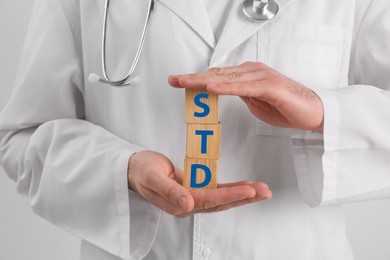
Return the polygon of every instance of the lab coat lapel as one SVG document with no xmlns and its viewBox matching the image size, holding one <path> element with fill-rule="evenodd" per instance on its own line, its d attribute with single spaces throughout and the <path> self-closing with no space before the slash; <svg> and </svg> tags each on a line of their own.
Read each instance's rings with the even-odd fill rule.
<svg viewBox="0 0 390 260">
<path fill-rule="evenodd" d="M 159 0 L 159 1 L 177 15 L 185 22 L 195 31 L 196 31 L 201 38 L 212 48 L 214 48 L 216 44 L 215 39 L 206 9 L 205 8 L 203 0 Z"/>
<path fill-rule="evenodd" d="M 255 33 L 262 27 L 270 21 L 251 21 L 244 15 L 242 11 L 242 7 L 243 1 L 234 1 L 229 17 L 227 21 L 223 32 L 216 46 L 212 57 L 210 63 L 211 66 L 215 66 L 219 59 L 220 59 L 231 51 Z M 279 11 L 278 15 L 280 15 L 288 4 L 294 0 L 275 0 L 279 5 Z"/>
</svg>

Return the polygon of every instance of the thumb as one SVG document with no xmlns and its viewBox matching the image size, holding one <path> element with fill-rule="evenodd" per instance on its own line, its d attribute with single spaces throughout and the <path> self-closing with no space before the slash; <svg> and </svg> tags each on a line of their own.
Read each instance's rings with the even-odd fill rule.
<svg viewBox="0 0 390 260">
<path fill-rule="evenodd" d="M 182 186 L 177 182 L 164 175 L 156 174 L 151 174 L 147 181 L 146 181 L 148 189 L 156 193 L 172 204 L 181 208 L 187 212 L 191 212 L 194 207 L 194 200 L 192 196 L 189 191 Z"/>
</svg>

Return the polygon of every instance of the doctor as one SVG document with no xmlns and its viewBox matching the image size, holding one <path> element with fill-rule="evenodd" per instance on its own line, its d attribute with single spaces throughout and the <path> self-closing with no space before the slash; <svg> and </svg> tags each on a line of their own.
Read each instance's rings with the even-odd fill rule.
<svg viewBox="0 0 390 260">
<path fill-rule="evenodd" d="M 90 83 L 87 76 L 92 73 L 102 74 L 100 55 L 104 2 L 93 0 L 37 0 L 34 10 L 14 93 L 0 116 L 0 160 L 7 173 L 17 184 L 17 190 L 28 199 L 34 212 L 56 225 L 82 238 L 81 260 L 156 259 L 236 259 L 349 260 L 354 258 L 345 234 L 345 226 L 341 203 L 390 197 L 390 139 L 387 135 L 390 131 L 390 51 L 387 40 L 390 33 L 390 3 L 385 0 L 352 0 L 328 1 L 278 0 L 279 12 L 272 20 L 256 22 L 248 19 L 241 11 L 242 1 L 206 1 L 156 0 L 143 50 L 134 74 L 142 79 L 138 85 L 119 89 L 100 82 Z M 186 191 L 180 187 L 180 172 L 185 154 L 184 93 L 180 88 L 206 88 L 211 92 L 223 95 L 220 99 L 220 118 L 223 126 L 219 181 L 224 182 L 217 191 Z M 111 1 L 106 46 L 108 74 L 115 80 L 126 74 L 137 49 L 145 18 L 147 0 Z"/>
</svg>

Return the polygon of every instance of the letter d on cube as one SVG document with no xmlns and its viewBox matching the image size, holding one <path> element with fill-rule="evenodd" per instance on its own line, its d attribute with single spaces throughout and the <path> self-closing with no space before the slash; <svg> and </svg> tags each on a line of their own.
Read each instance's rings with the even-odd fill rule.
<svg viewBox="0 0 390 260">
<path fill-rule="evenodd" d="M 210 183 L 211 179 L 211 170 L 206 166 L 202 164 L 192 164 L 191 166 L 191 170 L 190 175 L 191 173 L 190 182 L 190 187 L 193 188 L 201 188 L 205 187 Z M 197 171 L 198 169 L 202 170 L 204 172 L 205 176 L 204 180 L 201 183 L 197 182 L 198 180 L 197 175 Z"/>
<path fill-rule="evenodd" d="M 196 189 L 200 188 L 207 189 L 215 189 L 217 186 L 217 176 L 218 160 L 196 159 L 186 158 L 185 163 L 183 181 L 183 186 L 189 189 Z"/>
</svg>

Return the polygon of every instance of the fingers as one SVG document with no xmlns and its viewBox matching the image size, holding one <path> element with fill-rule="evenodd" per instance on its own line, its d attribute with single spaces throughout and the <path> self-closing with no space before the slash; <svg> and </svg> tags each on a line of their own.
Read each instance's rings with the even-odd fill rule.
<svg viewBox="0 0 390 260">
<path fill-rule="evenodd" d="M 189 88 L 199 89 L 203 89 L 208 87 L 208 85 L 217 84 L 221 84 L 225 83 L 226 84 L 247 82 L 252 81 L 260 81 L 265 79 L 266 74 L 262 70 L 257 72 L 245 72 L 241 73 L 237 72 L 226 73 L 221 75 L 217 74 L 205 75 L 196 74 L 198 75 L 186 75 L 178 77 L 177 81 L 180 87 Z"/>
<path fill-rule="evenodd" d="M 248 181 L 240 181 L 238 182 L 230 183 L 218 184 L 217 186 L 218 188 L 229 187 L 241 185 L 249 185 L 253 183 L 254 182 Z"/>
<path fill-rule="evenodd" d="M 174 170 L 176 175 L 176 182 L 180 184 L 181 185 L 183 185 L 183 173 L 178 167 L 174 166 Z"/>
<path fill-rule="evenodd" d="M 178 217 L 185 217 L 189 216 L 193 214 L 202 213 L 207 213 L 218 212 L 228 210 L 232 208 L 237 207 L 243 206 L 248 204 L 271 199 L 272 197 L 272 193 L 266 184 L 261 182 L 253 183 L 245 181 L 241 182 L 227 184 L 228 186 L 243 185 L 247 185 L 255 190 L 255 196 L 238 200 L 227 202 L 227 199 L 225 202 L 219 201 L 220 204 L 216 205 L 216 202 L 208 202 L 207 205 L 203 205 L 203 207 L 195 206 L 194 211 L 190 213 L 184 213 L 175 215 Z M 208 208 L 208 206 L 215 204 L 214 206 Z"/>
<path fill-rule="evenodd" d="M 226 210 L 232 208 L 237 207 L 256 202 L 264 200 L 268 200 L 272 198 L 272 192 L 265 183 L 258 182 L 250 185 L 251 186 L 256 190 L 256 196 L 250 198 L 235 202 L 223 205 L 221 209 Z"/>
<path fill-rule="evenodd" d="M 191 211 L 184 210 L 183 207 L 173 204 L 169 201 L 164 198 L 159 194 L 156 193 L 152 191 L 147 188 L 143 187 L 141 193 L 144 199 L 145 199 L 150 202 L 157 207 L 171 215 L 176 216 L 180 216 L 186 214 Z"/>
<path fill-rule="evenodd" d="M 218 83 L 228 83 L 241 82 L 255 80 L 259 80 L 265 77 L 265 72 L 270 68 L 263 63 L 247 62 L 238 66 L 223 68 L 211 68 L 207 71 L 194 74 L 189 74 L 177 76 L 169 76 L 168 81 L 173 87 L 196 88 L 206 88 L 207 84 Z"/>
<path fill-rule="evenodd" d="M 218 206 L 243 200 L 245 199 L 252 198 L 256 196 L 256 190 L 249 185 L 237 185 L 239 186 L 224 187 L 213 190 L 192 190 L 190 191 L 195 201 L 194 210 L 207 209 L 218 207 Z"/>
<path fill-rule="evenodd" d="M 149 187 L 142 187 L 141 191 L 144 198 L 151 202 L 155 205 L 169 214 L 179 217 L 186 217 L 198 213 L 209 213 L 222 211 L 271 198 L 272 194 L 267 185 L 263 183 L 254 183 L 247 181 L 241 181 L 239 182 L 222 184 L 218 185 L 218 189 L 212 190 L 204 190 L 196 189 L 188 191 L 183 188 L 193 199 L 186 198 L 185 201 L 181 201 L 184 197 L 177 190 L 182 188 L 181 186 L 173 188 L 171 196 L 159 189 L 152 189 Z M 188 205 L 190 201 L 192 201 L 192 205 Z"/>
<path fill-rule="evenodd" d="M 173 87 L 177 88 L 181 88 L 180 84 L 179 83 L 179 76 L 174 75 L 170 75 L 168 78 L 168 83 Z"/>
<path fill-rule="evenodd" d="M 173 205 L 182 208 L 184 211 L 189 212 L 194 208 L 194 202 L 192 197 L 188 190 L 187 190 L 182 186 L 174 180 L 170 179 L 163 175 L 157 174 L 148 174 L 144 182 L 143 186 L 146 190 L 154 192 Z"/>
<path fill-rule="evenodd" d="M 247 82 L 229 83 L 219 83 L 214 84 L 212 83 L 208 85 L 207 84 L 207 89 L 210 93 L 220 95 L 232 95 L 248 97 L 259 97 L 263 96 L 267 92 L 269 88 L 261 88 L 258 82 L 254 81 L 245 81 Z"/>
<path fill-rule="evenodd" d="M 246 62 L 236 66 L 234 66 L 222 68 L 214 67 L 209 69 L 207 72 L 217 74 L 215 75 L 220 75 L 232 73 L 239 73 L 252 72 L 262 70 L 269 68 L 266 64 L 259 62 Z"/>
<path fill-rule="evenodd" d="M 206 213 L 223 211 L 228 210 L 232 208 L 239 207 L 249 204 L 265 200 L 268 200 L 272 198 L 272 193 L 271 191 L 265 183 L 257 182 L 249 185 L 256 191 L 256 195 L 252 197 L 241 200 L 235 201 L 228 203 L 222 204 L 212 208 L 206 209 L 197 210 L 196 214 L 197 213 Z"/>
</svg>

